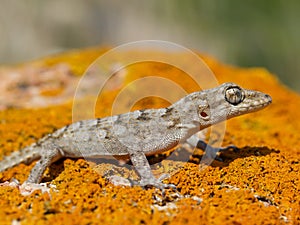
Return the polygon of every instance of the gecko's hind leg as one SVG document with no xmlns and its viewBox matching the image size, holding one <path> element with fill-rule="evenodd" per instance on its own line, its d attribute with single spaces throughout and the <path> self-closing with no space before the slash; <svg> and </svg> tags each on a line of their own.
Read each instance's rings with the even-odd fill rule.
<svg viewBox="0 0 300 225">
<path fill-rule="evenodd" d="M 47 167 L 51 165 L 54 162 L 63 157 L 60 150 L 57 147 L 49 146 L 50 147 L 46 149 L 42 149 L 41 157 L 36 163 L 34 167 L 33 167 L 27 180 L 25 183 L 38 183 L 41 181 L 43 174 Z"/>
</svg>

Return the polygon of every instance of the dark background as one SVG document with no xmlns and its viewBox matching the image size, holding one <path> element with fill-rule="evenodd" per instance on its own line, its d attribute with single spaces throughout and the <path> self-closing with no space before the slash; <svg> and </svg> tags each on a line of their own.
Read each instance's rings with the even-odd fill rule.
<svg viewBox="0 0 300 225">
<path fill-rule="evenodd" d="M 279 76 L 282 81 L 296 91 L 300 92 L 300 81 L 299 77 L 300 69 L 299 55 L 300 25 L 300 0 L 285 1 L 281 0 L 255 0 L 249 1 L 229 0 L 225 1 L 209 0 L 169 0 L 154 0 L 150 1 L 136 0 L 129 1 L 115 0 L 108 1 L 100 0 L 0 0 L 0 64 L 11 64 L 27 61 L 47 55 L 76 48 L 88 47 L 98 45 L 115 46 L 136 40 L 151 39 L 170 41 L 211 55 L 224 62 L 245 67 L 264 67 Z"/>
</svg>

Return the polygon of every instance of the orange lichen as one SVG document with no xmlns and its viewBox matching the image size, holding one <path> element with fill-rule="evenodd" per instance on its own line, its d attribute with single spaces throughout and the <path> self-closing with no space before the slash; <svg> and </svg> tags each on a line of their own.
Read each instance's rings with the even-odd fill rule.
<svg viewBox="0 0 300 225">
<path fill-rule="evenodd" d="M 172 175 L 168 182 L 175 184 L 183 198 L 175 198 L 172 190 L 167 191 L 164 198 L 157 189 L 144 190 L 139 187 L 115 187 L 98 173 L 97 169 L 105 170 L 105 166 L 93 168 L 83 159 L 74 160 L 70 159 L 61 160 L 50 166 L 42 180 L 56 185 L 56 190 L 51 190 L 51 195 L 37 191 L 26 197 L 22 196 L 16 188 L 0 186 L 0 224 L 10 224 L 14 221 L 19 221 L 23 224 L 179 224 L 300 224 L 300 152 L 299 147 L 300 133 L 296 132 L 300 127 L 299 113 L 300 97 L 280 84 L 277 79 L 264 69 L 260 68 L 245 69 L 224 65 L 211 58 L 202 56 L 220 83 L 229 81 L 238 83 L 243 87 L 262 91 L 271 95 L 274 101 L 266 110 L 232 119 L 226 123 L 226 132 L 223 145 L 234 144 L 240 148 L 238 152 L 231 150 L 221 153 L 224 162 L 215 161 L 207 168 L 198 165 L 203 152 L 199 150 L 185 160 L 181 158 L 188 153 L 182 150 L 172 153 L 177 160 L 165 160 L 155 168 L 154 174 L 158 175 L 163 172 L 172 171 Z M 33 142 L 56 129 L 72 122 L 72 104 L 68 102 L 63 105 L 32 109 L 11 109 L 0 111 L 0 158 Z M 113 114 L 112 107 L 122 88 L 130 86 L 130 91 L 137 87 L 131 84 L 136 79 L 155 75 L 172 80 L 188 92 L 198 90 L 197 84 L 182 71 L 162 63 L 147 62 L 129 66 L 126 70 L 126 74 L 117 85 L 108 85 L 96 103 L 96 116 L 102 117 Z M 60 63 L 68 63 L 75 74 L 82 74 L 90 63 L 105 50 L 91 49 L 83 52 L 73 52 L 36 62 L 41 66 L 50 67 Z M 154 108 L 167 106 L 169 100 L 160 98 L 145 98 L 132 101 L 129 95 L 123 109 Z M 9 181 L 14 177 L 22 182 L 26 179 L 33 165 L 21 164 L 0 174 L 0 182 Z M 153 90 L 160 87 L 153 85 Z M 163 198 L 162 202 L 156 199 Z"/>
</svg>

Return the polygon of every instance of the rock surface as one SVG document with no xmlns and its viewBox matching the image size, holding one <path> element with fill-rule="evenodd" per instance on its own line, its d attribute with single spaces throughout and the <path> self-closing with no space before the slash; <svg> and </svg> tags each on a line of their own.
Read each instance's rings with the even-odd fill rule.
<svg viewBox="0 0 300 225">
<path fill-rule="evenodd" d="M 28 196 L 22 196 L 17 188 L 9 186 L 0 186 L 0 224 L 152 224 L 300 224 L 300 132 L 300 110 L 300 96 L 283 86 L 275 77 L 263 68 L 238 68 L 223 64 L 207 56 L 202 56 L 220 83 L 227 82 L 235 82 L 246 88 L 259 90 L 272 95 L 273 103 L 267 108 L 258 112 L 232 119 L 226 123 L 226 131 L 222 146 L 233 144 L 240 148 L 239 152 L 229 151 L 221 153 L 224 162 L 214 161 L 211 165 L 203 169 L 198 165 L 203 151 L 197 150 L 192 155 L 182 148 L 174 153 L 175 161 L 168 158 L 155 166 L 154 174 L 158 174 L 178 168 L 167 181 L 176 185 L 179 192 L 169 190 L 163 195 L 159 190 L 153 189 L 144 190 L 138 187 L 115 186 L 103 177 L 106 169 L 125 176 L 128 172 L 126 168 L 114 169 L 110 161 L 97 165 L 82 159 L 75 160 L 69 159 L 61 160 L 50 167 L 42 180 L 56 186 L 50 193 L 43 193 L 38 190 Z M 11 68 L 2 68 L 0 72 L 1 80 L 7 82 L 0 85 L 1 96 L 0 127 L 0 158 L 33 142 L 56 129 L 72 122 L 72 106 L 71 102 L 79 76 L 98 55 L 105 51 L 101 49 L 90 49 L 56 56 Z M 178 83 L 188 92 L 195 91 L 198 87 L 188 79 L 182 71 L 162 63 L 147 62 L 129 66 L 114 83 L 118 83 L 104 91 L 96 105 L 96 117 L 110 116 L 114 101 L 120 90 L 135 79 L 154 75 L 164 77 Z M 0 182 L 10 181 L 13 177 L 23 183 L 34 164 L 27 165 L 21 164 L 0 174 Z M 168 102 L 160 98 L 145 98 L 132 104 L 132 109 L 165 107 Z M 19 72 L 18 79 L 5 80 L 5 75 Z M 43 80 L 38 78 L 37 73 L 46 73 Z M 182 155 L 189 155 L 184 160 Z"/>
</svg>

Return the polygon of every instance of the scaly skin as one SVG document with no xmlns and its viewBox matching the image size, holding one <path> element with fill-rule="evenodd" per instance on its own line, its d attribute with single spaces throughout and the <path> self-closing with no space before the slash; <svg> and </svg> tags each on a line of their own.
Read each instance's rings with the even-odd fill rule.
<svg viewBox="0 0 300 225">
<path fill-rule="evenodd" d="M 0 171 L 3 171 L 22 162 L 29 163 L 34 160 L 39 159 L 31 172 L 27 182 L 30 183 L 39 183 L 46 168 L 55 161 L 63 157 L 68 157 L 75 158 L 82 157 L 95 158 L 99 157 L 116 156 L 126 158 L 130 158 L 134 167 L 141 178 L 139 185 L 144 186 L 150 185 L 161 188 L 165 187 L 160 180 L 155 178 L 152 173 L 148 162 L 146 156 L 166 151 L 174 147 L 179 143 L 183 142 L 198 132 L 212 125 L 234 117 L 259 110 L 269 105 L 272 101 L 270 96 L 257 91 L 246 90 L 233 83 L 225 83 L 215 88 L 189 94 L 172 105 L 166 108 L 140 110 L 110 117 L 80 121 L 64 127 L 42 138 L 37 142 L 17 152 L 15 152 L 3 159 L 0 163 Z"/>
</svg>

